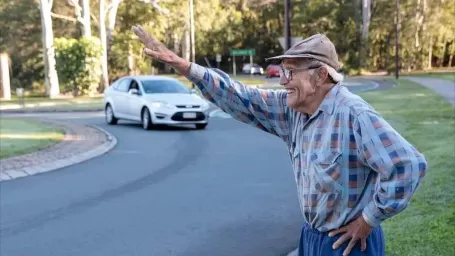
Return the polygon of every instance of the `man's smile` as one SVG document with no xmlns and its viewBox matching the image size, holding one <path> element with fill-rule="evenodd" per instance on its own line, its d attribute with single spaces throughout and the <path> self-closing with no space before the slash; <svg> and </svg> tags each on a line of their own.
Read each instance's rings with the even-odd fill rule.
<svg viewBox="0 0 455 256">
<path fill-rule="evenodd" d="M 291 88 L 286 88 L 287 94 L 290 95 L 294 93 L 295 91 L 295 89 Z"/>
</svg>

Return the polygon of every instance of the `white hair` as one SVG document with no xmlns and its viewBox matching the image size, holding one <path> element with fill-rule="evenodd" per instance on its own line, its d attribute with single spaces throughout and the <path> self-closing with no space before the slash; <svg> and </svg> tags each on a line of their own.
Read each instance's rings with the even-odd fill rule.
<svg viewBox="0 0 455 256">
<path fill-rule="evenodd" d="M 328 72 L 329 76 L 331 77 L 333 81 L 337 83 L 342 81 L 344 80 L 344 76 L 336 71 L 335 69 L 328 65 L 318 60 L 316 60 L 312 59 L 309 64 L 309 66 L 321 66 L 325 68 Z M 310 70 L 310 74 L 313 75 L 314 71 L 315 70 Z"/>
</svg>

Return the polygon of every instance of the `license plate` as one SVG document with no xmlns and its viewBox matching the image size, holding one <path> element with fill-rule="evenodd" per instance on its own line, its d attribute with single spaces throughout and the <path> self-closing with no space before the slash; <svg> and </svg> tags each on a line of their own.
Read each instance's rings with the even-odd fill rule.
<svg viewBox="0 0 455 256">
<path fill-rule="evenodd" d="M 196 118 L 196 113 L 189 112 L 185 112 L 184 114 L 183 112 L 183 118 L 191 119 Z"/>
</svg>

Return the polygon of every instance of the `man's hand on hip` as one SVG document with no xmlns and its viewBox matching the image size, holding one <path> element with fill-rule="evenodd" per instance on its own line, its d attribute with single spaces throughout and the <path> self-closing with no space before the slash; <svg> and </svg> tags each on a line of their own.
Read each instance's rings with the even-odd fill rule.
<svg viewBox="0 0 455 256">
<path fill-rule="evenodd" d="M 142 26 L 133 26 L 132 29 L 135 34 L 145 47 L 143 50 L 144 54 L 155 59 L 159 61 L 167 64 L 171 66 L 179 72 L 180 74 L 185 75 L 188 71 L 190 66 L 189 62 L 183 59 L 178 56 L 173 52 L 167 48 L 159 41 L 154 38 L 146 32 Z"/>
<path fill-rule="evenodd" d="M 373 228 L 364 220 L 362 215 L 355 220 L 348 224 L 336 230 L 329 232 L 329 236 L 332 237 L 340 233 L 344 233 L 333 245 L 333 249 L 336 249 L 346 241 L 350 240 L 348 245 L 344 252 L 343 251 L 343 256 L 349 255 L 350 252 L 357 242 L 360 240 L 361 244 L 361 251 L 364 251 L 366 248 L 366 240 L 368 236 L 371 232 Z"/>
</svg>

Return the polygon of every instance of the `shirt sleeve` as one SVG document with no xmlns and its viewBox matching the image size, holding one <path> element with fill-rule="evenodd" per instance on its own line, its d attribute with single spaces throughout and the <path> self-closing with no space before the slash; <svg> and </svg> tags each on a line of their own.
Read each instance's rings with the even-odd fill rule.
<svg viewBox="0 0 455 256">
<path fill-rule="evenodd" d="M 359 150 L 365 161 L 365 163 L 378 173 L 378 178 L 376 182 L 375 191 L 372 199 L 363 211 L 362 214 L 368 224 L 373 227 L 377 226 L 383 221 L 403 211 L 407 206 L 416 189 L 425 175 L 427 170 L 427 163 L 424 155 L 420 153 L 407 141 L 401 136 L 379 115 L 370 111 L 366 111 L 358 115 L 354 125 L 356 141 Z"/>
<path fill-rule="evenodd" d="M 266 90 L 250 87 L 232 79 L 225 73 L 218 69 L 211 69 L 203 67 L 192 62 L 190 68 L 186 77 L 201 90 L 203 96 L 222 110 L 230 115 L 235 119 L 277 136 L 287 142 L 290 134 L 288 113 L 289 109 L 286 105 L 286 99 L 287 93 L 283 90 Z"/>
</svg>

